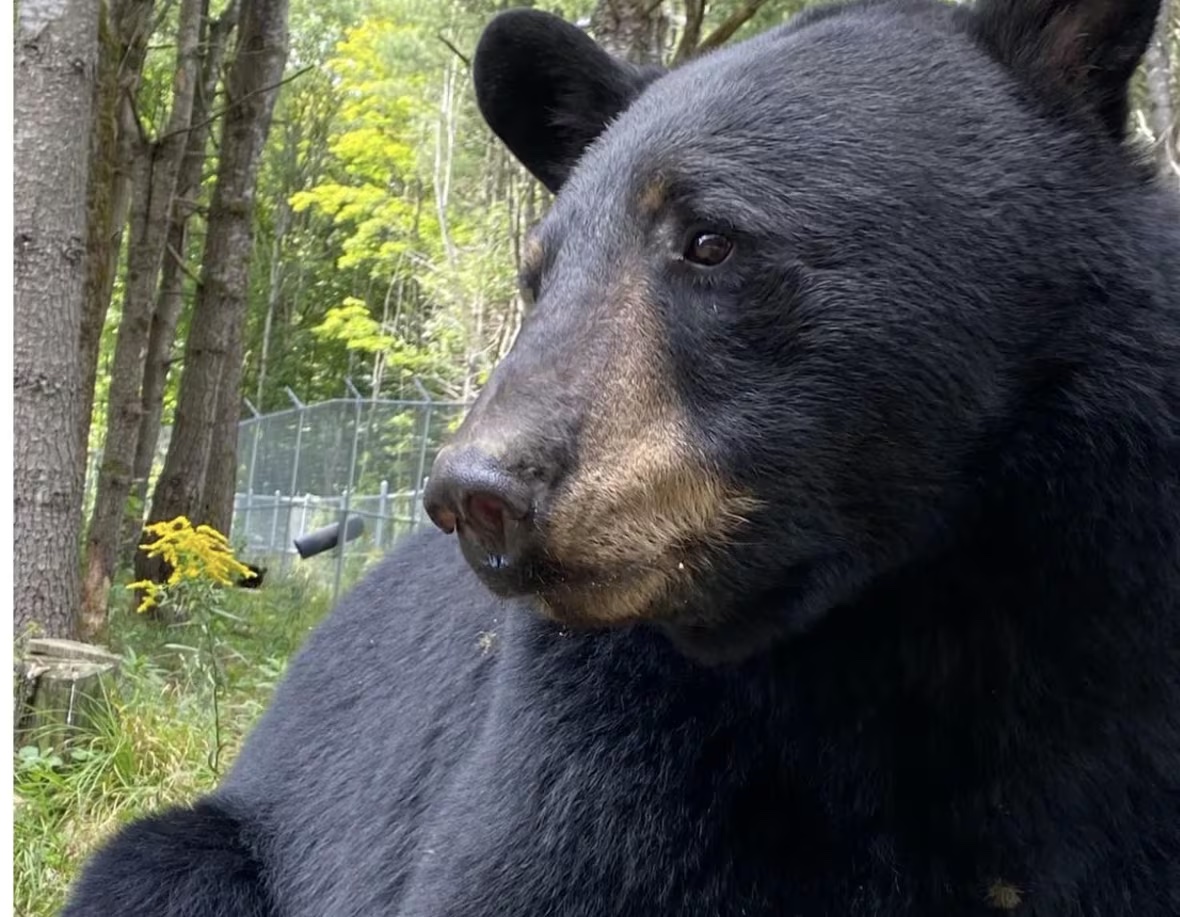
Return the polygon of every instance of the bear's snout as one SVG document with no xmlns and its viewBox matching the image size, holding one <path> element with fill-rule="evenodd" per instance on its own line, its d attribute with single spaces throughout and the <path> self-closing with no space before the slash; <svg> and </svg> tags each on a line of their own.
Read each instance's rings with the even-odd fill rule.
<svg viewBox="0 0 1180 917">
<path fill-rule="evenodd" d="M 523 572 L 537 547 L 536 512 L 547 487 L 537 475 L 527 475 L 518 467 L 477 444 L 455 443 L 443 449 L 435 460 L 424 496 L 424 508 L 434 524 L 444 532 L 458 534 L 466 558 L 496 592 L 507 594 L 529 591 L 531 585 Z"/>
</svg>

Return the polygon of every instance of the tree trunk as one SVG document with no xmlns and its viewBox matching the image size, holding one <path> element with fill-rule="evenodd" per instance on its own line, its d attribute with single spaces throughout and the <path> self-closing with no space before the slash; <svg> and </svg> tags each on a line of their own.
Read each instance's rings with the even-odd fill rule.
<svg viewBox="0 0 1180 917">
<path fill-rule="evenodd" d="M 184 261 L 188 246 L 188 225 L 199 195 L 212 125 L 211 114 L 229 37 L 237 22 L 237 4 L 235 0 L 209 28 L 202 41 L 205 48 L 202 77 L 192 109 L 192 124 L 178 179 L 156 305 L 151 322 L 141 401 L 141 417 L 133 469 L 134 480 L 132 498 L 128 501 L 123 542 L 125 549 L 121 560 L 130 565 L 136 552 L 144 519 L 149 478 L 159 442 L 166 384 L 171 365 L 177 325 L 184 302 L 184 282 L 187 271 Z"/>
<path fill-rule="evenodd" d="M 590 31 L 604 48 L 612 54 L 635 64 L 645 65 L 658 64 L 662 61 L 668 24 L 662 0 L 598 0 L 590 20 Z"/>
<path fill-rule="evenodd" d="M 14 454 L 14 626 L 17 634 L 33 626 L 49 636 L 66 637 L 73 633 L 79 590 L 78 549 L 85 456 L 78 419 L 82 377 L 78 346 L 85 296 L 89 131 L 76 128 L 91 123 L 97 58 L 99 0 L 23 0 L 16 17 L 14 67 Z"/>
<path fill-rule="evenodd" d="M 111 712 L 110 698 L 120 658 L 99 647 L 63 639 L 32 639 L 14 661 L 16 680 L 14 728 L 14 738 L 18 746 L 26 743 L 59 750 L 71 740 L 89 731 L 98 719 L 109 717 Z"/>
<path fill-rule="evenodd" d="M 233 383 L 219 385 L 216 413 L 205 480 L 200 502 L 195 516 L 221 533 L 229 534 L 232 522 L 238 467 L 237 457 L 238 431 L 242 405 L 240 388 L 245 348 L 244 334 L 240 327 L 230 333 L 226 354 L 227 376 L 229 367 L 236 367 Z"/>
<path fill-rule="evenodd" d="M 684 0 L 685 12 L 685 21 L 676 45 L 676 50 L 671 61 L 674 65 L 679 64 L 694 54 L 701 40 L 701 34 L 706 8 L 706 0 Z"/>
<path fill-rule="evenodd" d="M 229 484 L 227 509 L 224 480 L 236 470 L 236 428 L 242 367 L 242 342 L 253 241 L 254 194 L 261 152 L 265 143 L 287 53 L 287 0 L 244 0 L 237 49 L 227 86 L 228 108 L 225 119 L 217 180 L 209 215 L 201 277 L 185 352 L 176 420 L 165 465 L 154 494 L 151 517 L 155 521 L 186 514 L 196 523 L 215 521 L 224 532 L 232 507 L 233 484 Z M 157 576 L 161 573 L 137 555 L 137 569 Z M 226 416 L 233 415 L 233 435 L 227 435 Z"/>
<path fill-rule="evenodd" d="M 109 309 L 131 195 L 131 166 L 138 133 L 133 101 L 145 59 L 153 0 L 113 0 L 100 14 L 99 57 L 91 135 L 91 166 L 88 195 L 87 283 L 80 341 L 82 388 L 79 411 L 81 441 L 88 444 L 102 330 Z"/>
<path fill-rule="evenodd" d="M 94 640 L 105 627 L 110 584 L 116 568 L 126 502 L 131 492 L 136 443 L 140 425 L 144 371 L 152 315 L 180 164 L 186 149 L 196 87 L 199 77 L 202 0 L 181 0 L 177 41 L 177 70 L 174 78 L 172 107 L 165 131 L 155 143 L 143 143 L 135 164 L 131 230 L 122 313 L 111 374 L 106 435 L 94 507 L 89 528 L 80 623 L 81 636 Z"/>
</svg>

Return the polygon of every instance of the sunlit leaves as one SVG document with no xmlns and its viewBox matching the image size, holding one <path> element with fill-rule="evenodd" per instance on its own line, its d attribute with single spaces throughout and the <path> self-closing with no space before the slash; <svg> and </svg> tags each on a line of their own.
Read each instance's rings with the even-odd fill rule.
<svg viewBox="0 0 1180 917">
<path fill-rule="evenodd" d="M 343 305 L 329 309 L 324 321 L 313 329 L 313 333 L 322 338 L 340 340 L 349 349 L 373 353 L 390 350 L 396 345 L 396 339 L 391 335 L 383 332 L 380 324 L 373 319 L 365 302 L 354 297 L 347 297 Z"/>
</svg>

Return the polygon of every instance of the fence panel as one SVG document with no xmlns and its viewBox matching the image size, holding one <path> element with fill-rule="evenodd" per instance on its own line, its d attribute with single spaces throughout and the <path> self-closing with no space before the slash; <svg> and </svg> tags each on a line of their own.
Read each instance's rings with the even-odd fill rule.
<svg viewBox="0 0 1180 917">
<path fill-rule="evenodd" d="M 301 561 L 338 591 L 397 540 L 422 522 L 421 491 L 436 453 L 466 413 L 468 405 L 460 402 L 379 400 L 355 398 L 304 405 L 243 421 L 239 428 L 237 489 L 231 539 L 249 562 L 286 569 L 296 558 L 295 540 L 322 527 L 340 523 L 345 518 L 362 520 L 364 530 L 357 538 L 318 557 Z"/>
</svg>

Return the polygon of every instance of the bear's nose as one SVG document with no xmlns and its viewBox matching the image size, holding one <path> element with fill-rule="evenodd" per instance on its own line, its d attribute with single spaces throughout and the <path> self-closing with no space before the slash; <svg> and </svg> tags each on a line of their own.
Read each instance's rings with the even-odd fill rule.
<svg viewBox="0 0 1180 917">
<path fill-rule="evenodd" d="M 532 510 L 532 487 L 506 470 L 500 462 L 476 446 L 457 447 L 451 446 L 443 449 L 436 458 L 424 495 L 424 506 L 433 523 L 446 533 L 458 532 L 461 537 L 475 540 L 485 549 L 496 554 L 512 555 L 522 537 Z"/>
</svg>

